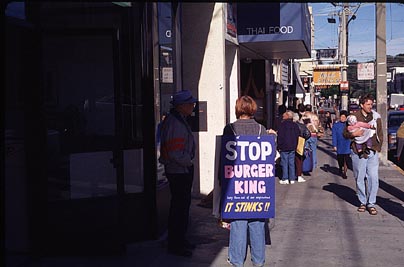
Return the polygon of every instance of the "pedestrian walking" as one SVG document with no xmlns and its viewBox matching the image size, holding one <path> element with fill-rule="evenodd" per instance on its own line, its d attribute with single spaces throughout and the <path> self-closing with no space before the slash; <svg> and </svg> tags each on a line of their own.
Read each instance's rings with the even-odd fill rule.
<svg viewBox="0 0 404 267">
<path fill-rule="evenodd" d="M 303 178 L 303 165 L 304 155 L 305 154 L 301 155 L 299 153 L 295 153 L 295 166 L 297 178 L 298 183 L 299 182 L 303 182 L 307 181 Z M 304 138 L 305 142 L 311 137 L 311 133 L 310 132 L 304 123 L 301 122 L 300 117 L 298 113 L 294 113 L 293 116 L 293 122 L 294 122 L 298 125 L 301 137 Z"/>
<path fill-rule="evenodd" d="M 358 121 L 365 122 L 369 122 L 375 119 L 376 121 L 376 132 L 372 137 L 372 144 L 369 155 L 366 157 L 359 157 L 357 148 L 354 141 L 355 137 L 363 135 L 364 131 L 363 129 L 350 133 L 345 125 L 344 130 L 344 137 L 352 139 L 351 146 L 351 155 L 353 167 L 353 171 L 356 182 L 357 195 L 360 203 L 358 210 L 360 212 L 368 211 L 371 215 L 376 215 L 377 211 L 375 207 L 376 203 L 376 198 L 379 186 L 379 178 L 378 174 L 379 166 L 379 153 L 380 153 L 383 141 L 383 136 L 381 116 L 376 112 L 372 110 L 374 98 L 370 93 L 361 97 L 359 102 L 360 106 L 360 110 L 353 113 L 356 117 Z"/>
<path fill-rule="evenodd" d="M 331 114 L 329 111 L 326 111 L 324 121 L 324 131 L 328 133 L 327 129 L 328 130 L 332 132 L 332 128 L 333 124 Z"/>
<path fill-rule="evenodd" d="M 297 145 L 300 132 L 299 128 L 297 124 L 293 122 L 293 112 L 289 110 L 283 114 L 283 120 L 279 126 L 277 138 L 277 148 L 280 152 L 281 160 L 282 174 L 282 178 L 279 182 L 282 184 L 294 184 L 296 180 L 295 163 L 295 152 Z"/>
<path fill-rule="evenodd" d="M 311 133 L 311 137 L 307 140 L 306 145 L 307 148 L 312 151 L 313 163 L 313 168 L 317 168 L 317 148 L 318 138 L 321 138 L 324 134 L 324 130 L 321 124 L 317 115 L 313 112 L 312 107 L 309 103 L 305 107 L 306 109 L 302 117 L 303 122 L 304 122 L 310 131 Z"/>
<path fill-rule="evenodd" d="M 165 170 L 165 174 L 169 182 L 171 197 L 168 224 L 168 253 L 186 257 L 192 256 L 192 250 L 196 247 L 185 239 L 188 227 L 189 215 L 189 210 L 191 202 L 191 190 L 193 181 L 194 169 L 193 161 L 195 153 L 195 144 L 193 135 L 190 127 L 186 120 L 187 117 L 192 114 L 197 99 L 193 97 L 189 90 L 183 90 L 174 94 L 171 102 L 173 106 L 170 112 L 162 123 L 160 136 L 161 146 L 161 155 L 159 160 L 164 166 Z"/>
<path fill-rule="evenodd" d="M 332 128 L 332 141 L 333 149 L 337 154 L 337 160 L 339 168 L 339 173 L 343 179 L 347 179 L 347 175 L 346 175 L 351 151 L 350 146 L 351 140 L 344 137 L 343 132 L 346 124 L 348 113 L 345 109 L 340 112 L 340 120 L 335 123 Z"/>
<path fill-rule="evenodd" d="M 254 266 L 264 266 L 265 260 L 265 231 L 266 219 L 236 219 L 231 221 L 230 226 L 230 231 L 228 255 L 228 261 L 232 266 L 243 267 L 246 257 L 248 245 L 249 243 L 251 250 L 251 258 Z M 257 103 L 249 96 L 241 96 L 236 100 L 235 111 L 237 120 L 233 123 L 226 125 L 223 131 L 223 135 L 268 135 L 271 130 L 266 130 L 264 126 L 255 121 L 254 116 L 257 110 Z"/>
</svg>

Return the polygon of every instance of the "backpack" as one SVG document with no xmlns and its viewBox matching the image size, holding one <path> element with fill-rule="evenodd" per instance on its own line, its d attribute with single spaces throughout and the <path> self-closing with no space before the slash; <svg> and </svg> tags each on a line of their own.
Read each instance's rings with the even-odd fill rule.
<svg viewBox="0 0 404 267">
<path fill-rule="evenodd" d="M 299 126 L 300 134 L 300 136 L 304 138 L 306 140 L 307 140 L 311 137 L 311 133 L 310 131 L 305 124 L 299 123 L 296 124 Z"/>
</svg>

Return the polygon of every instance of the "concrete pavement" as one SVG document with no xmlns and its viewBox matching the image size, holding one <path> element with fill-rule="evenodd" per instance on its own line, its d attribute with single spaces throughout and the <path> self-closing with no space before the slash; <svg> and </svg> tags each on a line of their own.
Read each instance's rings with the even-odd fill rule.
<svg viewBox="0 0 404 267">
<path fill-rule="evenodd" d="M 366 212 L 360 213 L 356 210 L 359 203 L 355 194 L 355 184 L 351 170 L 348 171 L 348 179 L 344 180 L 337 175 L 338 168 L 334 153 L 331 149 L 331 136 L 326 136 L 319 140 L 318 149 L 318 168 L 312 172 L 310 176 L 305 176 L 307 182 L 290 185 L 276 184 L 276 218 L 270 220 L 271 245 L 266 248 L 266 266 L 279 267 L 297 266 L 302 267 L 324 266 L 331 267 L 398 267 L 404 265 L 404 174 L 396 165 L 379 167 L 380 187 L 377 200 L 378 215 L 373 216 Z M 226 262 L 228 247 L 228 230 L 219 227 L 216 220 L 211 214 L 211 209 L 196 206 L 201 199 L 193 198 L 191 210 L 192 218 L 189 239 L 197 245 L 192 258 L 179 257 L 166 254 L 164 236 L 160 240 L 137 243 L 128 245 L 126 254 L 122 256 L 89 258 L 46 258 L 34 262 L 10 261 L 8 266 L 75 267 L 104 267 L 165 266 L 220 267 L 231 266 Z M 244 267 L 252 266 L 249 253 Z"/>
</svg>

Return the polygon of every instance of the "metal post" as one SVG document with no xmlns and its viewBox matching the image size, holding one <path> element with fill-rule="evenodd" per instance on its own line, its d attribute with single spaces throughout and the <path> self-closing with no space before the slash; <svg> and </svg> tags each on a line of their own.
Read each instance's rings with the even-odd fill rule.
<svg viewBox="0 0 404 267">
<path fill-rule="evenodd" d="M 376 20 L 375 18 L 376 26 L 376 90 L 377 112 L 381 115 L 382 121 L 383 139 L 382 148 L 379 159 L 380 159 L 380 164 L 386 166 L 390 165 L 387 156 L 387 113 L 387 85 L 386 74 L 387 70 L 386 61 L 386 16 L 385 3 L 376 3 Z"/>
<path fill-rule="evenodd" d="M 341 15 L 341 34 L 340 36 L 342 40 L 341 44 L 342 46 L 341 52 L 342 54 L 341 58 L 342 62 L 342 77 L 341 81 L 345 83 L 347 80 L 347 27 L 347 17 L 349 13 L 348 10 L 349 10 L 349 6 L 348 4 L 344 4 L 343 9 Z M 341 92 L 341 109 L 344 110 L 348 110 L 348 96 L 346 92 Z"/>
<path fill-rule="evenodd" d="M 172 4 L 172 43 L 173 77 L 174 92 L 182 90 L 182 63 L 181 42 L 181 32 L 180 28 L 181 4 L 177 1 L 173 1 Z"/>
</svg>

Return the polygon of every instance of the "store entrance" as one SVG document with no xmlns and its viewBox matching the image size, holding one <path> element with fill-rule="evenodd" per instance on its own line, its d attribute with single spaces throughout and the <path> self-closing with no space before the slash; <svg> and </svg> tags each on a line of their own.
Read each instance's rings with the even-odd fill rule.
<svg viewBox="0 0 404 267">
<path fill-rule="evenodd" d="M 7 31 L 10 37 L 7 47 L 8 62 L 14 71 L 8 77 L 7 90 L 10 96 L 20 92 L 23 103 L 14 105 L 24 116 L 23 142 L 25 146 L 26 179 L 22 177 L 20 187 L 27 189 L 24 197 L 12 196 L 11 191 L 6 206 L 10 209 L 26 197 L 28 207 L 20 210 L 27 215 L 28 241 L 31 251 L 42 254 L 82 254 L 123 252 L 127 243 L 151 238 L 155 230 L 155 184 L 156 168 L 149 162 L 154 162 L 153 145 L 155 128 L 153 123 L 144 123 L 145 108 L 152 109 L 153 86 L 146 88 L 152 78 L 145 75 L 143 60 L 142 54 L 147 52 L 148 37 L 141 35 L 143 25 L 144 5 L 134 4 L 122 6 L 111 3 L 82 4 L 45 3 L 26 7 L 26 16 L 32 18 L 32 24 L 22 25 L 11 22 Z M 10 124 L 15 118 L 10 107 L 7 111 Z"/>
<path fill-rule="evenodd" d="M 117 105 L 116 100 L 118 69 L 114 67 L 118 59 L 118 55 L 114 48 L 116 42 L 113 31 L 97 32 L 78 30 L 71 30 L 67 32 L 45 32 L 42 41 L 42 60 L 45 92 L 44 97 L 46 124 L 46 151 L 47 222 L 48 226 L 46 230 L 49 244 L 59 244 L 61 239 L 70 246 L 79 235 L 82 242 L 98 240 L 98 244 L 119 243 L 119 236 L 115 233 L 118 226 L 119 207 L 118 202 L 118 176 L 121 172 L 120 152 L 117 137 L 117 122 L 121 114 L 116 114 Z M 107 234 L 109 232 L 111 236 L 98 237 L 97 233 Z"/>
</svg>

